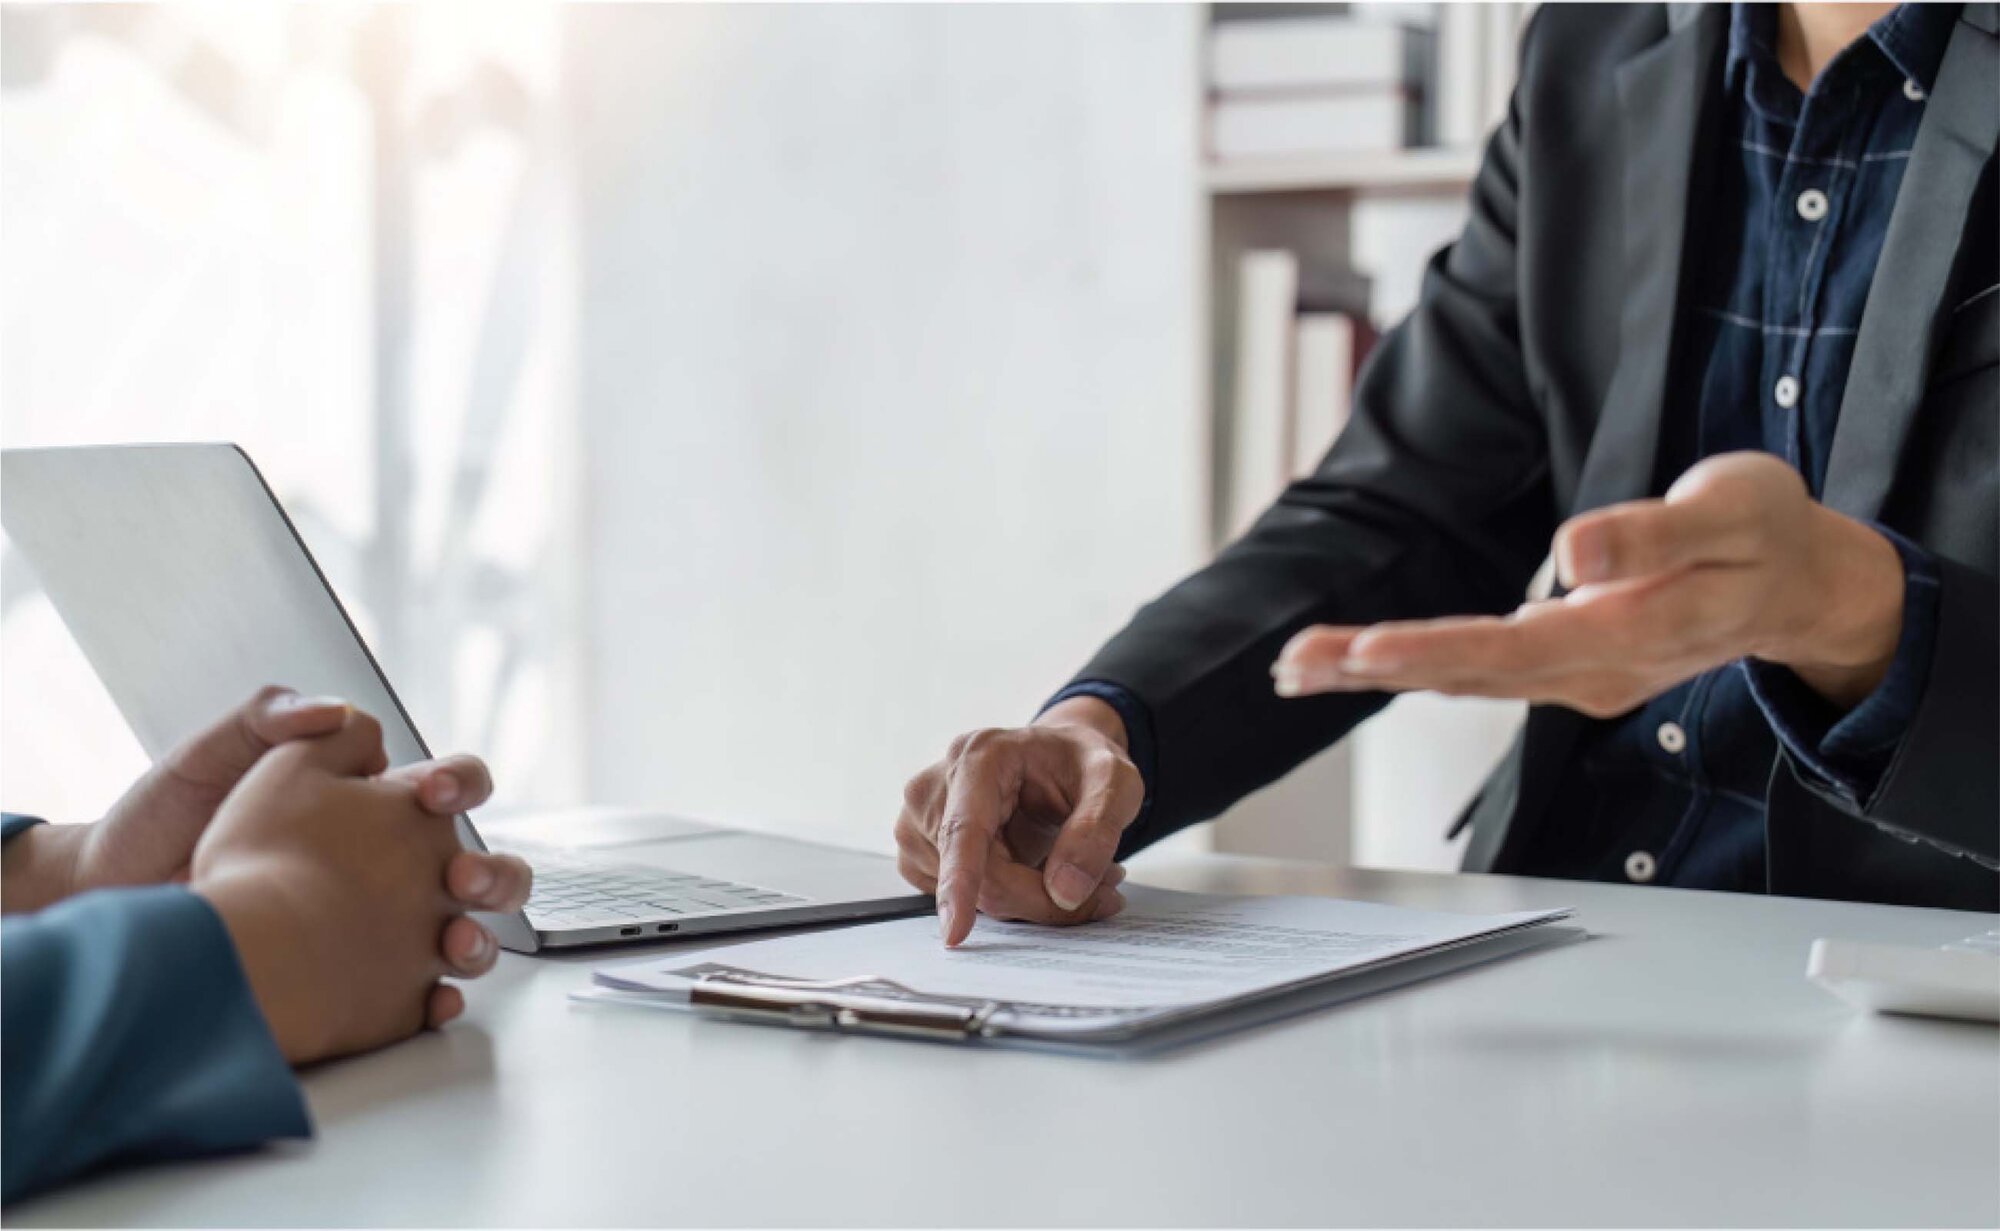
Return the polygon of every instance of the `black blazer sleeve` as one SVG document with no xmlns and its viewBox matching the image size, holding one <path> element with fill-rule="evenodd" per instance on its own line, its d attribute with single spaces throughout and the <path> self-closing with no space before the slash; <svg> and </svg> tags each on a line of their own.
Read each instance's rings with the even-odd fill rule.
<svg viewBox="0 0 2000 1231">
<path fill-rule="evenodd" d="M 1514 109 L 1490 142 L 1470 195 L 1470 219 L 1458 240 L 1431 260 L 1413 314 L 1385 336 L 1359 380 L 1351 422 L 1315 474 L 1292 485 L 1249 531 L 1206 567 L 1142 609 L 1076 677 L 1117 683 L 1143 701 L 1152 715 L 1157 765 L 1149 811 L 1125 840 L 1128 851 L 1221 811 L 1236 799 L 1276 779 L 1386 703 L 1381 693 L 1282 701 L 1273 694 L 1269 666 L 1286 639 L 1308 625 L 1509 610 L 1519 603 L 1559 521 L 1550 481 L 1549 451 L 1520 344 L 1516 227 L 1523 176 L 1521 135 L 1527 123 L 1518 94 Z"/>
<path fill-rule="evenodd" d="M 2000 584 L 1992 573 L 1949 559 L 1942 559 L 1936 634 L 1924 695 L 1885 775 L 1871 798 L 1859 801 L 1794 764 L 1802 782 L 1826 803 L 1907 839 L 1922 842 L 2000 870 L 2000 632 Z"/>
</svg>

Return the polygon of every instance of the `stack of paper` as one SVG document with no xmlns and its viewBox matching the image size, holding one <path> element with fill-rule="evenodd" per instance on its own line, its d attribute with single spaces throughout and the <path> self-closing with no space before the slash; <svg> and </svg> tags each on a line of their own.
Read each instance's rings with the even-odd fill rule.
<svg viewBox="0 0 2000 1231">
<path fill-rule="evenodd" d="M 726 1015 L 766 1016 L 798 1024 L 991 1038 L 1003 1036 L 1077 1040 L 1126 1038 L 1141 1030 L 1517 933 L 1568 915 L 1564 910 L 1471 916 L 1322 898 L 1264 898 L 1199 895 L 1133 886 L 1127 910 L 1112 920 L 1071 929 L 981 921 L 966 944 L 952 951 L 941 946 L 932 917 L 914 918 L 645 959 L 600 969 L 594 979 L 609 999 L 722 1009 Z"/>
</svg>

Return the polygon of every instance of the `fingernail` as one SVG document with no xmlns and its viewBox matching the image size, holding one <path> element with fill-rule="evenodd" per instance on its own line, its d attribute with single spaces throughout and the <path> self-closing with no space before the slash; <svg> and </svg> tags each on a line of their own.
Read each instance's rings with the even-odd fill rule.
<svg viewBox="0 0 2000 1231">
<path fill-rule="evenodd" d="M 1558 551 L 1558 570 L 1567 589 L 1604 580 L 1610 573 L 1608 541 L 1605 535 L 1589 528 L 1567 535 Z"/>
<path fill-rule="evenodd" d="M 462 789 L 454 776 L 446 771 L 434 775 L 428 780 L 426 787 L 432 808 L 442 809 L 454 806 L 462 796 Z"/>
<path fill-rule="evenodd" d="M 1064 863 L 1053 869 L 1047 879 L 1047 887 L 1051 898 L 1064 910 L 1073 910 L 1080 906 L 1096 888 L 1098 881 L 1073 864 Z"/>
<path fill-rule="evenodd" d="M 950 900 L 940 895 L 936 900 L 936 921 L 938 935 L 943 938 L 948 936 L 952 912 Z"/>
<path fill-rule="evenodd" d="M 1289 698 L 1301 695 L 1304 689 L 1303 676 L 1299 669 L 1283 664 L 1273 667 L 1274 692 L 1279 696 Z"/>
<path fill-rule="evenodd" d="M 481 928 L 478 933 L 472 946 L 470 960 L 474 962 L 480 962 L 485 960 L 491 952 L 494 944 L 493 938 L 485 929 Z"/>
<path fill-rule="evenodd" d="M 475 864 L 474 871 L 469 875 L 467 886 L 469 892 L 476 898 L 482 898 L 494 889 L 496 882 L 496 876 L 492 869 L 483 863 Z"/>
<path fill-rule="evenodd" d="M 274 713 L 289 713 L 309 710 L 332 709 L 347 709 L 347 703 L 344 699 L 325 695 L 304 696 L 294 693 L 288 693 L 274 698 L 270 704 L 270 711 Z"/>
</svg>

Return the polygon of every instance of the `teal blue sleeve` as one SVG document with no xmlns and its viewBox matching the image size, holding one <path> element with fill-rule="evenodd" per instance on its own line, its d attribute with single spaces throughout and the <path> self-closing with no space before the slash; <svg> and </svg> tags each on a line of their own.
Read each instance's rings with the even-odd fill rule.
<svg viewBox="0 0 2000 1231">
<path fill-rule="evenodd" d="M 300 1089 L 262 1019 L 222 920 L 204 899 L 178 886 L 97 891 L 79 895 L 33 915 L 0 921 L 0 1051 L 5 1051 L 0 1089 L 0 1202 L 10 1204 L 25 1196 L 116 1163 L 245 1149 L 273 1139 L 310 1136 L 311 1127 Z"/>
</svg>

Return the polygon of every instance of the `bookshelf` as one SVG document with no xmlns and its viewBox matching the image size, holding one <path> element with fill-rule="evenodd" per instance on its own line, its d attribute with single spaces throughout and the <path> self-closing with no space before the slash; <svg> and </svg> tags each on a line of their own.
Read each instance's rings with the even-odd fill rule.
<svg viewBox="0 0 2000 1231">
<path fill-rule="evenodd" d="M 1245 253 L 1273 247 L 1293 251 L 1305 267 L 1351 268 L 1372 280 L 1369 314 L 1379 328 L 1395 322 L 1413 306 L 1422 267 L 1464 222 L 1464 196 L 1480 164 L 1479 142 L 1445 148 L 1421 146 L 1372 152 L 1201 161 L 1199 190 L 1204 211 L 1203 316 L 1208 332 L 1202 368 L 1210 437 L 1210 533 L 1217 549 L 1227 541 L 1228 491 L 1235 420 L 1231 403 L 1236 385 L 1239 274 Z M 1221 851 L 1347 862 L 1391 862 L 1414 866 L 1456 866 L 1441 837 L 1450 812 L 1474 790 L 1517 720 L 1511 709 L 1422 696 L 1403 700 L 1369 723 L 1362 738 L 1346 740 L 1230 810 L 1213 829 L 1213 846 Z M 1222 22 L 1247 20 L 1239 6 L 1210 5 L 1208 35 Z M 1511 77 L 1495 91 L 1488 81 L 1483 97 L 1504 100 Z M 1418 766 L 1423 781 L 1390 787 Z M 1202 107 L 1215 97 L 1204 75 Z M 1407 854 L 1382 854 L 1399 841 Z M 1336 16 L 1344 9 L 1312 6 Z"/>
</svg>

